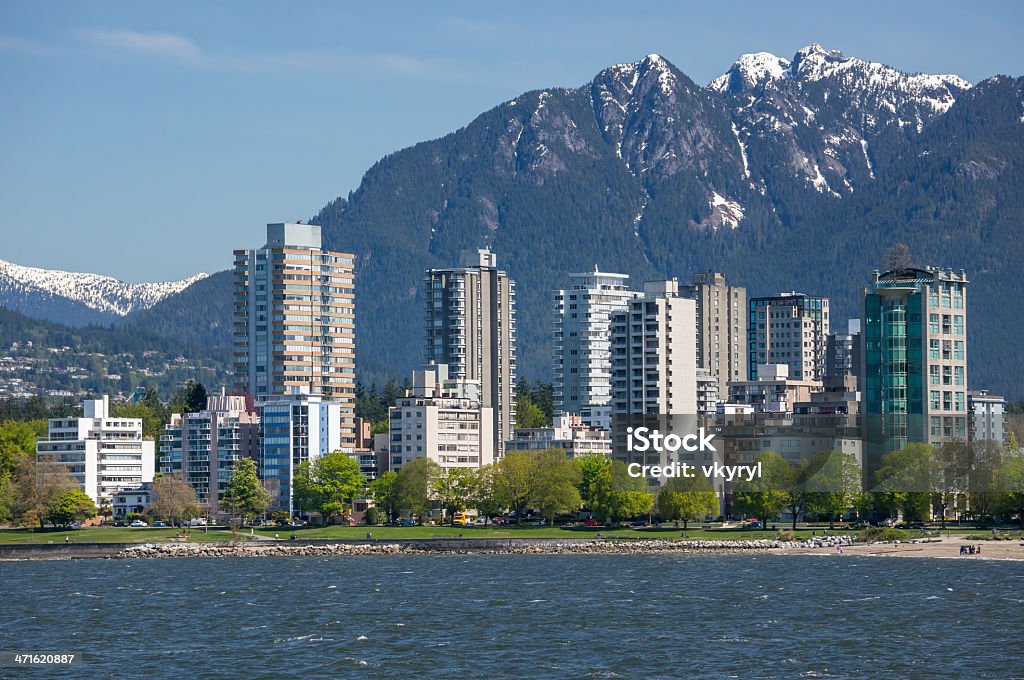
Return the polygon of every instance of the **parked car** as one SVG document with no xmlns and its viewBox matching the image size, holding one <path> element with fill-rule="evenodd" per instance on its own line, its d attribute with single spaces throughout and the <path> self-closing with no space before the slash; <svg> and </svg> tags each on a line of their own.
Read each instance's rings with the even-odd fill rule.
<svg viewBox="0 0 1024 680">
<path fill-rule="evenodd" d="M 595 527 L 600 526 L 599 522 L 593 519 L 586 519 L 582 524 L 587 527 Z"/>
<path fill-rule="evenodd" d="M 131 521 L 130 527 L 137 528 L 146 527 L 149 525 L 145 522 L 140 520 L 136 520 L 132 522 Z"/>
<path fill-rule="evenodd" d="M 207 522 L 206 518 L 193 518 L 188 521 L 188 526 L 206 526 Z"/>
<path fill-rule="evenodd" d="M 410 518 L 405 518 L 400 520 L 399 525 L 408 527 L 413 526 L 416 524 L 414 520 Z"/>
<path fill-rule="evenodd" d="M 166 523 L 162 521 L 155 521 L 152 526 L 155 527 L 167 527 L 167 523 Z"/>
<path fill-rule="evenodd" d="M 502 525 L 506 524 L 506 520 L 504 518 L 500 517 L 496 517 L 492 518 L 491 523 L 497 525 Z"/>
<path fill-rule="evenodd" d="M 73 529 L 79 529 L 82 527 L 82 523 L 79 521 L 74 521 L 74 522 L 67 523 L 66 528 Z"/>
<path fill-rule="evenodd" d="M 763 524 L 759 521 L 750 521 L 743 524 L 742 528 L 746 530 L 759 530 L 763 528 Z"/>
</svg>

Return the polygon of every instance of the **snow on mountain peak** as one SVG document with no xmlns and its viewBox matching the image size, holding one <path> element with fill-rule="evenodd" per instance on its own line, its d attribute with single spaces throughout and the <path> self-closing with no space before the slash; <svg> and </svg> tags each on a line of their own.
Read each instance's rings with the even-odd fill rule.
<svg viewBox="0 0 1024 680">
<path fill-rule="evenodd" d="M 777 80 L 783 78 L 790 67 L 789 61 L 768 52 L 753 53 L 741 55 L 729 70 L 709 83 L 709 88 L 718 92 L 741 91 L 755 87 L 770 80 Z"/>
<path fill-rule="evenodd" d="M 798 50 L 791 61 L 763 52 L 741 55 L 729 70 L 709 83 L 709 90 L 733 94 L 785 80 L 812 82 L 828 78 L 837 80 L 846 88 L 861 88 L 877 92 L 888 89 L 895 89 L 928 105 L 937 113 L 945 112 L 954 103 L 956 95 L 972 86 L 969 82 L 955 75 L 908 74 L 883 64 L 846 56 L 840 50 L 829 50 L 816 42 Z"/>
<path fill-rule="evenodd" d="M 79 303 L 99 312 L 124 317 L 133 312 L 147 309 L 169 296 L 177 293 L 207 276 L 204 272 L 179 281 L 146 283 L 126 283 L 109 276 L 87 273 L 71 272 L 23 266 L 0 260 L 0 303 L 6 295 L 14 294 L 23 296 L 38 295 L 63 298 Z"/>
</svg>

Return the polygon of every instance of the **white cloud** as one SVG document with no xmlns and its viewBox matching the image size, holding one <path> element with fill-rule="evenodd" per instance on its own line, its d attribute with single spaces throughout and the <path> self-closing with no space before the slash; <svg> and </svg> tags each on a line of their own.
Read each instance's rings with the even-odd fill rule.
<svg viewBox="0 0 1024 680">
<path fill-rule="evenodd" d="M 169 33 L 147 33 L 121 29 L 111 30 L 95 30 L 91 29 L 78 31 L 79 38 L 97 47 L 138 52 L 191 64 L 199 64 L 205 59 L 201 49 L 189 38 Z"/>
</svg>

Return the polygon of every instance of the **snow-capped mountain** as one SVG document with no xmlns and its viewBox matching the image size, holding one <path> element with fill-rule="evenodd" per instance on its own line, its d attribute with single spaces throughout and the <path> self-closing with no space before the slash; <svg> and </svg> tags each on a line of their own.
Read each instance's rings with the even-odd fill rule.
<svg viewBox="0 0 1024 680">
<path fill-rule="evenodd" d="M 357 325 L 359 372 L 379 380 L 413 366 L 422 352 L 421 335 L 407 330 L 421 312 L 422 269 L 453 264 L 465 248 L 490 246 L 517 285 L 519 371 L 526 377 L 546 377 L 550 359 L 549 291 L 565 287 L 565 272 L 600 268 L 629 274 L 635 282 L 715 268 L 759 295 L 798 288 L 832 296 L 837 317 L 858 315 L 858 293 L 890 244 L 906 240 L 921 262 L 996 271 L 1002 248 L 991 245 L 1019 227 L 1019 168 L 1024 167 L 1021 78 L 971 84 L 957 76 L 914 74 L 812 44 L 786 59 L 766 52 L 741 56 L 708 86 L 699 85 L 663 56 L 655 54 L 605 68 L 581 87 L 530 90 L 483 113 L 453 133 L 388 155 L 370 168 L 357 191 L 332 201 L 311 220 L 323 226 L 325 244 L 359 255 L 360 291 Z M 979 276 L 972 312 L 979 339 L 999 329 L 985 305 L 1001 297 Z M 978 385 L 1004 386 L 997 371 L 977 370 Z"/>
<path fill-rule="evenodd" d="M 208 275 L 201 273 L 180 281 L 147 283 L 126 283 L 108 276 L 22 266 L 0 259 L 0 306 L 19 311 L 29 316 L 76 326 L 91 323 L 108 323 L 125 318 L 136 312 L 150 308 L 162 300 L 181 291 Z"/>
</svg>

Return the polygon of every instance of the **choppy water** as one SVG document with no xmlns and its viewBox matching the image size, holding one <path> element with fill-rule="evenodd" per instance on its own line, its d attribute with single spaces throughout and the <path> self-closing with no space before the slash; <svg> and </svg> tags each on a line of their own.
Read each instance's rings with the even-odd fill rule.
<svg viewBox="0 0 1024 680">
<path fill-rule="evenodd" d="M 0 651 L 83 651 L 85 663 L 65 673 L 69 677 L 317 677 L 476 678 L 879 677 L 1024 678 L 1024 562 L 817 556 L 540 556 L 398 556 L 0 563 Z M 3 677 L 26 677 L 26 671 L 0 667 Z"/>
</svg>

